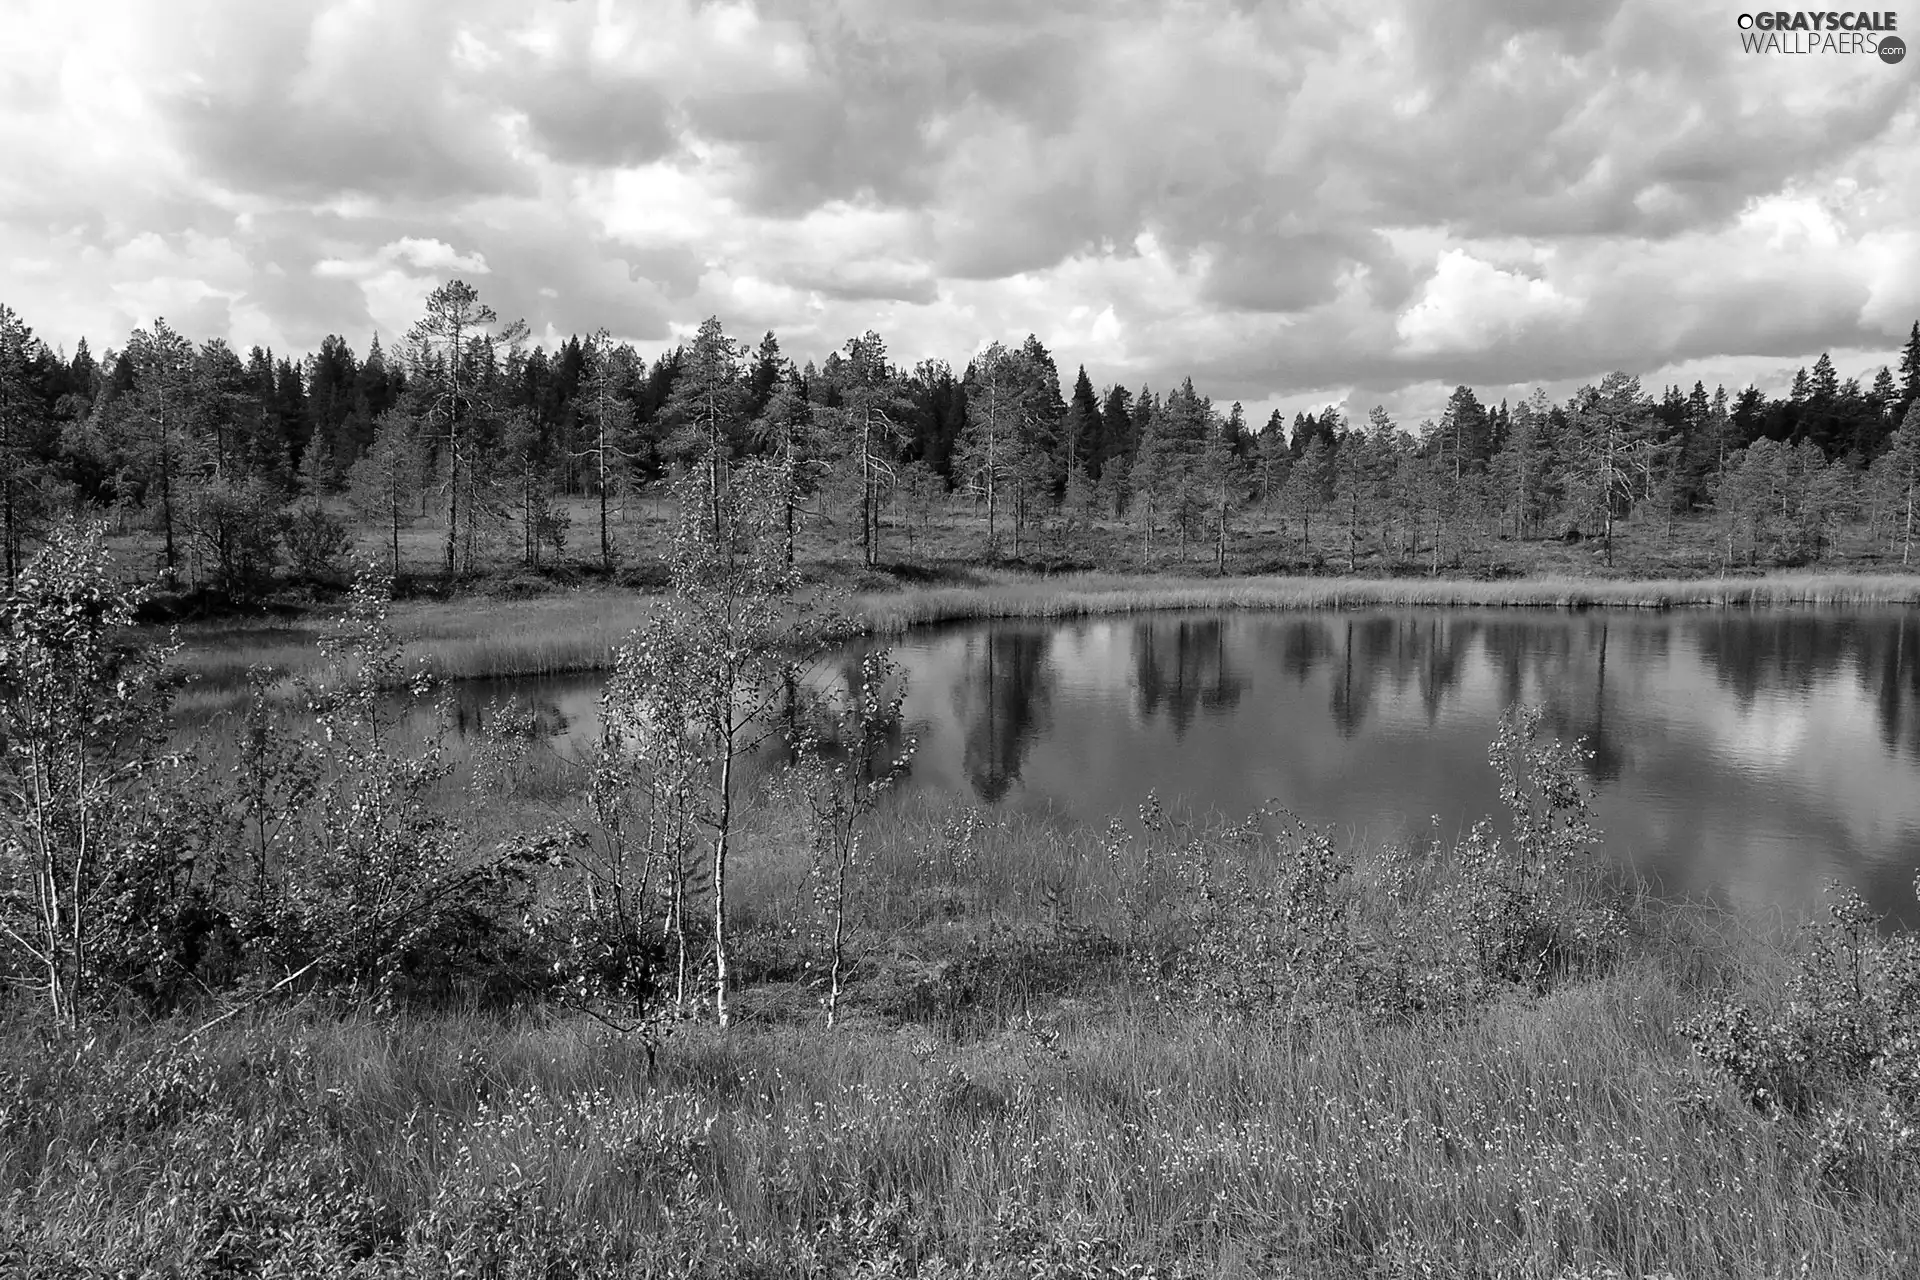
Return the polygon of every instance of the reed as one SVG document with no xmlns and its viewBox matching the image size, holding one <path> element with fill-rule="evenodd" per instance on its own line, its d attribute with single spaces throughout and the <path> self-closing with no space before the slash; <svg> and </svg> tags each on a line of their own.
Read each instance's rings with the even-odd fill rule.
<svg viewBox="0 0 1920 1280">
<path fill-rule="evenodd" d="M 1389 606 L 1454 607 L 1640 608 L 1912 605 L 1920 602 L 1920 574 L 1835 574 L 1830 572 L 1723 578 L 1632 580 L 1550 577 L 1500 581 L 1276 577 L 1215 579 L 1083 575 L 1035 581 L 861 596 L 857 604 L 877 633 L 894 635 L 914 626 L 987 618 L 1053 618 L 1166 610 L 1307 610 Z"/>
<path fill-rule="evenodd" d="M 394 605 L 390 618 L 409 666 L 420 662 L 439 681 L 562 674 L 607 669 L 615 646 L 649 617 L 658 597 L 602 588 L 515 600 L 470 599 L 442 602 L 405 602 Z M 255 625 L 181 626 L 176 633 L 183 647 L 178 666 L 187 683 L 175 706 L 183 716 L 200 717 L 239 705 L 246 698 L 248 670 L 268 666 L 279 674 L 278 692 L 289 694 L 294 676 L 318 674 L 326 664 L 319 642 L 327 622 L 310 618 L 295 626 L 266 623 Z"/>
</svg>

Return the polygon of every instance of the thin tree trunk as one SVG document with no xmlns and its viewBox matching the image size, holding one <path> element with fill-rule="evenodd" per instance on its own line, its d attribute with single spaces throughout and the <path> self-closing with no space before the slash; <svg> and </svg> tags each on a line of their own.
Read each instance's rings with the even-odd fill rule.
<svg viewBox="0 0 1920 1280">
<path fill-rule="evenodd" d="M 1910 484 L 1907 491 L 1905 537 L 1903 547 L 1902 563 L 1905 567 L 1910 561 L 1915 525 L 1915 491 L 1917 486 Z"/>
<path fill-rule="evenodd" d="M 713 919 L 715 962 L 715 1010 L 719 1026 L 725 1028 L 730 1025 L 729 984 L 729 959 L 726 926 L 726 877 L 729 848 L 732 799 L 731 787 L 733 763 L 732 743 L 730 736 L 723 747 L 720 765 L 720 806 L 714 849 L 713 872 Z"/>
</svg>

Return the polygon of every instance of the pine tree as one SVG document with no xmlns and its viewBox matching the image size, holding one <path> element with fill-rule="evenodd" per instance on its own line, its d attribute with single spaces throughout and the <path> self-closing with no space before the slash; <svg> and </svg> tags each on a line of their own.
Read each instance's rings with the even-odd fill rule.
<svg viewBox="0 0 1920 1280">
<path fill-rule="evenodd" d="M 770 401 L 782 384 L 786 382 L 789 363 L 783 355 L 775 334 L 769 330 L 764 335 L 753 354 L 748 374 L 745 412 L 750 419 L 757 419 L 764 413 Z"/>
<path fill-rule="evenodd" d="M 400 531 L 413 522 L 416 501 L 425 481 L 425 465 L 416 422 L 401 410 L 390 408 L 375 421 L 372 440 L 349 470 L 349 499 L 362 518 L 378 522 L 386 533 L 390 551 L 390 577 L 398 578 L 401 570 Z"/>
<path fill-rule="evenodd" d="M 1292 457 L 1288 446 L 1284 416 L 1276 409 L 1271 412 L 1268 421 L 1255 436 L 1254 453 L 1254 466 L 1260 505 L 1269 506 L 1281 490 Z"/>
<path fill-rule="evenodd" d="M 1075 473 L 1083 474 L 1094 482 L 1098 480 L 1103 459 L 1099 453 L 1103 435 L 1099 403 L 1085 368 L 1082 364 L 1078 370 L 1073 393 L 1062 426 L 1069 479 L 1070 484 Z"/>
<path fill-rule="evenodd" d="M 1902 566 L 1911 565 L 1916 522 L 1916 507 L 1920 505 L 1920 400 L 1907 409 L 1902 425 L 1889 436 L 1882 463 L 1897 498 L 1902 534 Z"/>
<path fill-rule="evenodd" d="M 1133 397 L 1126 387 L 1116 384 L 1106 392 L 1099 415 L 1100 437 L 1095 459 L 1103 479 L 1110 464 L 1117 462 L 1123 469 L 1131 463 L 1137 438 L 1133 433 Z"/>
<path fill-rule="evenodd" d="M 1214 519 L 1216 573 L 1225 576 L 1230 517 L 1243 498 L 1245 471 L 1236 445 L 1239 438 L 1238 424 L 1231 419 L 1221 419 L 1215 413 L 1213 425 L 1199 460 L 1197 478 L 1209 501 Z"/>
<path fill-rule="evenodd" d="M 520 320 L 501 326 L 493 310 L 480 301 L 477 290 L 457 278 L 436 288 L 428 298 L 424 317 L 408 332 L 412 367 L 422 389 L 424 424 L 438 452 L 449 501 L 443 568 L 450 575 L 456 568 L 456 554 L 462 543 L 461 500 L 467 498 L 466 557 L 470 565 L 481 485 L 478 470 L 480 424 L 496 411 L 480 365 L 488 365 L 498 350 L 519 343 L 527 330 Z"/>
<path fill-rule="evenodd" d="M 38 534 L 45 512 L 43 486 L 46 468 L 35 446 L 46 427 L 45 403 L 42 395 L 44 347 L 35 340 L 31 330 L 12 309 L 0 303 L 0 552 L 9 588 L 18 578 L 27 539 Z"/>
<path fill-rule="evenodd" d="M 1606 375 L 1599 386 L 1581 389 L 1575 415 L 1577 457 L 1572 460 L 1577 490 L 1583 504 L 1602 524 L 1607 565 L 1614 562 L 1614 533 L 1617 513 L 1631 507 L 1636 488 L 1636 478 L 1644 469 L 1651 447 L 1648 426 L 1650 410 L 1637 379 L 1620 371 Z"/>
<path fill-rule="evenodd" d="M 1312 518 L 1325 503 L 1332 477 L 1332 455 L 1314 425 L 1303 434 L 1303 448 L 1290 467 L 1283 496 L 1286 506 L 1297 512 L 1301 521 L 1303 551 L 1310 550 Z"/>
<path fill-rule="evenodd" d="M 176 542 L 179 493 L 197 471 L 196 440 L 192 430 L 193 347 L 159 318 L 151 331 L 135 329 L 126 352 L 135 379 L 130 393 L 119 406 L 129 462 L 150 503 L 158 503 L 163 533 L 163 574 L 169 588 L 178 584 L 179 560 Z"/>
<path fill-rule="evenodd" d="M 985 500 L 987 519 L 987 556 L 994 555 L 997 507 L 1008 484 L 1018 484 L 1022 435 L 1031 412 L 1029 402 L 1034 382 L 1021 354 L 995 341 L 976 357 L 968 369 L 967 419 L 956 448 L 955 469 L 967 489 Z"/>
<path fill-rule="evenodd" d="M 820 477 L 829 467 L 836 441 L 818 420 L 795 371 L 788 367 L 786 377 L 777 385 L 762 412 L 750 426 L 750 435 L 757 447 L 783 478 L 783 510 L 782 555 L 788 567 L 794 564 L 798 518 L 805 500 L 817 492 Z"/>
<path fill-rule="evenodd" d="M 726 335 L 718 317 L 710 317 L 701 324 L 658 416 L 668 433 L 662 444 L 662 453 L 703 472 L 703 490 L 712 529 L 719 530 L 721 518 L 721 495 L 736 436 L 745 433 L 748 390 L 740 374 L 741 351 L 738 342 Z"/>
<path fill-rule="evenodd" d="M 635 355 L 629 346 L 614 347 L 609 330 L 600 328 L 581 349 L 582 371 L 577 403 L 589 431 L 581 456 L 590 459 L 598 501 L 600 550 L 603 572 L 612 575 L 614 559 L 608 512 L 611 494 L 616 478 L 632 463 L 633 454 L 627 443 L 634 427 L 634 409 L 626 394 L 634 373 Z"/>
<path fill-rule="evenodd" d="M 1903 422 L 1914 403 L 1920 402 L 1920 321 L 1915 321 L 1909 339 L 1903 348 L 1900 360 L 1900 394 L 1897 408 L 1891 416 L 1897 421 Z"/>
<path fill-rule="evenodd" d="M 1496 457 L 1495 466 L 1512 510 L 1514 537 L 1523 539 L 1536 530 L 1544 508 L 1546 467 L 1548 456 L 1549 406 L 1543 389 L 1536 388 L 1529 398 L 1512 411 L 1505 446 Z"/>
<path fill-rule="evenodd" d="M 861 543 L 865 565 L 870 568 L 877 564 L 881 502 L 894 480 L 894 461 L 907 436 L 905 422 L 913 404 L 902 380 L 888 362 L 884 339 L 870 330 L 862 337 L 849 340 L 837 380 L 842 404 L 832 412 L 841 425 L 844 455 L 852 460 L 860 479 Z"/>
</svg>

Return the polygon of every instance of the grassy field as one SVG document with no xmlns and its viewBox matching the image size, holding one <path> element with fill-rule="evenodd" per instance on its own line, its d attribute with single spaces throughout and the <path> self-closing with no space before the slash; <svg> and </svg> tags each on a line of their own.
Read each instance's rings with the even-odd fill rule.
<svg viewBox="0 0 1920 1280">
<path fill-rule="evenodd" d="M 0 1268 L 10 1275 L 1079 1277 L 1793 1277 L 1903 1278 L 1920 1265 L 1920 1146 L 1884 1128 L 1861 1098 L 1799 1116 L 1756 1110 L 1675 1028 L 1718 995 L 1777 992 L 1794 944 L 1704 909 L 1637 906 L 1632 940 L 1613 965 L 1542 992 L 1514 985 L 1445 1016 L 1326 1015 L 1303 1021 L 1227 1009 L 1166 980 L 1123 926 L 1140 874 L 1105 837 L 924 809 L 894 814 L 880 832 L 862 929 L 871 951 L 840 1026 L 825 1029 L 792 951 L 800 904 L 778 855 L 760 860 L 739 1026 L 677 1025 L 652 1057 L 639 1040 L 538 1008 L 371 1011 L 322 1003 L 260 1008 L 194 1037 L 192 1019 L 105 1029 L 83 1043 L 10 1035 L 0 1050 Z M 1043 885 L 1033 868 L 1064 859 L 1075 875 Z M 755 836 L 778 845 L 777 821 Z"/>
<path fill-rule="evenodd" d="M 1849 606 L 1920 603 L 1920 574 L 1783 572 L 1759 577 L 1630 580 L 1554 577 L 1498 580 L 1249 577 L 1225 579 L 1078 575 L 986 586 L 929 589 L 861 596 L 859 607 L 877 631 L 890 634 L 917 625 L 981 618 L 1045 618 L 1177 609 L 1290 610 L 1388 606 L 1433 607 L 1457 606 L 1589 608 L 1762 607 L 1788 605 Z"/>
</svg>

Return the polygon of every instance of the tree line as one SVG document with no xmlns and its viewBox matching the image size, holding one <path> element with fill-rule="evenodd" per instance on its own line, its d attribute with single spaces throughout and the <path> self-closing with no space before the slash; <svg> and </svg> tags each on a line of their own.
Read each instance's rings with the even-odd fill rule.
<svg viewBox="0 0 1920 1280">
<path fill-rule="evenodd" d="M 1065 530 L 1118 521 L 1136 540 L 1141 563 L 1206 547 L 1223 572 L 1235 523 L 1263 512 L 1319 560 L 1459 566 L 1500 538 L 1595 538 L 1611 562 L 1617 526 L 1629 517 L 1658 526 L 1711 518 L 1722 564 L 1819 560 L 1845 525 L 1861 528 L 1909 563 L 1920 482 L 1920 325 L 1869 386 L 1841 379 L 1825 353 L 1778 399 L 1754 389 L 1648 388 L 1616 372 L 1556 403 L 1539 390 L 1519 404 L 1490 404 L 1460 385 L 1437 420 L 1403 425 L 1376 406 L 1362 424 L 1334 408 L 1251 423 L 1238 402 L 1223 409 L 1186 379 L 1171 388 L 1095 387 L 1082 366 L 1068 386 L 1043 342 L 992 343 L 959 368 L 936 358 L 901 366 L 875 331 L 856 336 L 818 362 L 794 363 L 771 331 L 752 346 L 729 335 L 716 317 L 651 362 L 603 329 L 545 350 L 456 279 L 433 291 L 418 322 L 391 353 L 375 338 L 363 360 L 337 335 L 300 360 L 256 347 L 243 357 L 218 338 L 195 343 L 159 319 L 98 358 L 83 339 L 70 357 L 50 349 L 13 310 L 0 305 L 0 542 L 9 579 L 61 515 L 109 511 L 153 530 L 163 585 L 208 585 L 239 595 L 261 588 L 284 563 L 299 573 L 335 564 L 348 544 L 342 506 L 379 531 L 394 574 L 402 570 L 402 531 L 423 518 L 440 520 L 438 569 L 460 575 L 501 550 L 536 571 L 576 546 L 610 573 L 624 556 L 612 512 L 676 474 L 701 473 L 710 508 L 739 461 L 768 460 L 787 475 L 786 549 L 806 521 L 832 521 L 874 565 L 889 527 L 911 534 L 959 494 L 976 506 L 987 554 L 1019 556 Z M 589 498 L 592 528 L 576 534 L 561 498 Z"/>
</svg>

